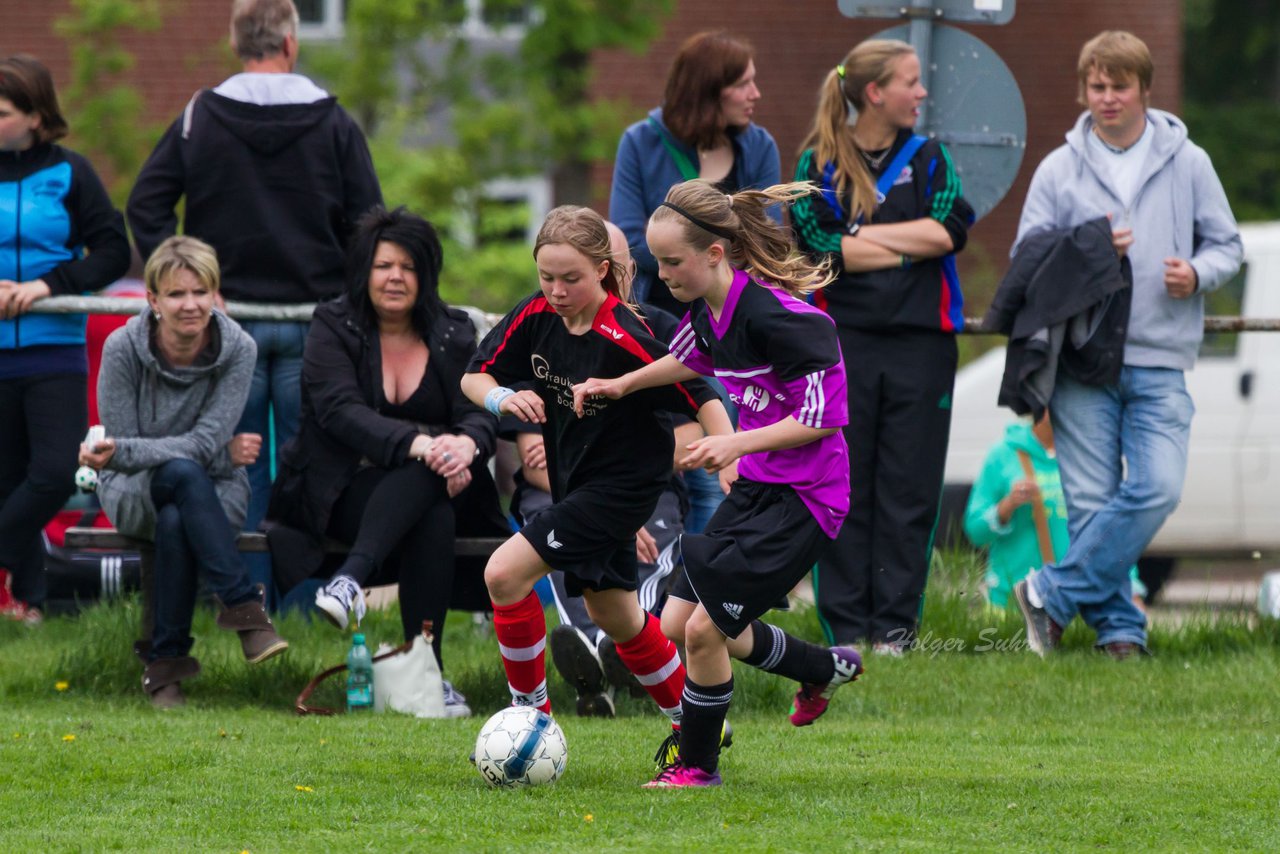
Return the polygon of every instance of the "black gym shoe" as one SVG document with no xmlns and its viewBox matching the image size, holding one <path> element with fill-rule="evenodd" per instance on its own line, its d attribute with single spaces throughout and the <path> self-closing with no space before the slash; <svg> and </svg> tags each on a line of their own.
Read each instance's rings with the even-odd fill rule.
<svg viewBox="0 0 1280 854">
<path fill-rule="evenodd" d="M 1058 647 L 1064 630 L 1053 620 L 1044 608 L 1037 607 L 1031 603 L 1028 590 L 1029 581 L 1024 579 L 1015 584 L 1013 590 L 1016 600 L 1025 620 L 1027 639 L 1030 649 L 1043 658 Z"/>
<path fill-rule="evenodd" d="M 598 652 L 607 682 L 616 689 L 626 689 L 633 698 L 642 698 L 649 696 L 637 678 L 622 661 L 617 652 L 615 643 L 611 638 L 603 637 L 599 645 Z"/>
<path fill-rule="evenodd" d="M 577 694 L 577 714 L 582 717 L 614 717 L 613 690 L 606 681 L 603 667 L 595 648 L 581 631 L 569 625 L 559 625 L 550 632 L 549 642 L 553 664 L 566 682 L 573 686 Z"/>
</svg>

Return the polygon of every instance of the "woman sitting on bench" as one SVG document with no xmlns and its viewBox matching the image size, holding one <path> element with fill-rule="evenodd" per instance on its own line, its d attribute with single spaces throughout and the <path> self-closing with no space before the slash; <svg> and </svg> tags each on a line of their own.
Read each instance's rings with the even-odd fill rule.
<svg viewBox="0 0 1280 854">
<path fill-rule="evenodd" d="M 498 509 L 497 492 L 486 465 L 496 445 L 496 419 L 461 395 L 460 379 L 476 346 L 476 331 L 466 312 L 445 305 L 437 292 L 443 250 L 431 224 L 406 210 L 374 208 L 358 222 L 349 253 L 347 294 L 317 307 L 306 342 L 302 375 L 302 412 L 298 435 L 285 447 L 267 518 L 286 525 L 268 530 L 277 582 L 283 590 L 322 569 L 320 545 L 327 536 L 350 546 L 345 559 L 316 594 L 315 607 L 338 628 L 347 629 L 350 614 L 358 624 L 365 611 L 363 587 L 396 583 L 406 641 L 420 633 L 424 619 L 433 621 L 436 658 L 454 585 L 456 520 L 474 512 L 459 502 Z M 446 710 L 451 717 L 470 714 L 464 699 L 446 683 Z M 307 559 L 289 529 L 304 531 L 313 546 Z"/>
<path fill-rule="evenodd" d="M 153 705 L 164 708 L 184 703 L 180 683 L 199 674 L 199 662 L 188 654 L 193 642 L 190 631 L 200 577 L 220 603 L 217 626 L 239 632 L 245 659 L 254 664 L 284 651 L 289 644 L 277 635 L 263 606 L 262 587 L 252 584 L 234 542 L 249 501 L 249 483 L 243 467 L 257 456 L 262 437 L 252 434 L 232 435 L 248 395 L 257 350 L 252 339 L 214 305 L 221 278 L 215 250 L 195 238 L 175 235 L 160 245 L 145 265 L 148 307 L 105 341 L 98 383 L 99 410 L 107 438 L 91 447 L 81 445 L 80 463 L 101 471 L 98 493 L 106 513 L 122 534 L 156 543 L 153 579 L 154 625 L 149 643 L 139 645 L 147 664 L 141 682 Z"/>
</svg>

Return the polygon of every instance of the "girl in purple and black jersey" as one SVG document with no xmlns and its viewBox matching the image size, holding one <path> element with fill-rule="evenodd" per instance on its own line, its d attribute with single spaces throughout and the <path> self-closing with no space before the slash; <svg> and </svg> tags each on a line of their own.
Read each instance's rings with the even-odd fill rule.
<svg viewBox="0 0 1280 854">
<path fill-rule="evenodd" d="M 733 690 L 731 657 L 802 683 L 790 716 L 795 726 L 809 725 L 823 713 L 834 690 L 855 678 L 863 670 L 858 652 L 847 648 L 826 649 L 794 638 L 758 619 L 801 579 L 838 532 L 849 507 L 847 450 L 840 429 L 848 421 L 844 367 L 834 325 L 828 316 L 804 302 L 802 295 L 826 284 L 830 273 L 799 255 L 787 232 L 766 217 L 766 207 L 813 192 L 811 185 L 791 184 L 727 195 L 704 181 L 691 181 L 675 186 L 651 218 L 646 236 L 664 282 L 689 309 L 664 359 L 612 380 L 591 379 L 574 387 L 575 407 L 589 406 L 601 397 L 612 399 L 701 375 L 714 375 L 723 382 L 741 411 L 739 433 L 708 436 L 689 444 L 686 463 L 720 473 L 733 487 L 703 534 L 687 534 L 680 540 L 686 576 L 673 589 L 662 620 L 668 635 L 686 640 L 687 668 L 678 749 L 649 787 L 717 786 L 719 738 Z"/>
</svg>

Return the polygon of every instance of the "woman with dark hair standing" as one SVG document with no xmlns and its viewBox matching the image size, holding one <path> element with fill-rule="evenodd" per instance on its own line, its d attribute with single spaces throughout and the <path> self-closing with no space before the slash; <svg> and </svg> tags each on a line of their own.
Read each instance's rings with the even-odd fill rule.
<svg viewBox="0 0 1280 854">
<path fill-rule="evenodd" d="M 745 189 L 761 189 L 778 183 L 780 169 L 777 145 L 768 131 L 752 122 L 756 102 L 760 99 L 751 45 L 720 30 L 695 34 L 683 43 L 668 72 L 662 106 L 651 110 L 647 118 L 630 126 L 623 134 L 616 155 L 608 218 L 623 230 L 638 268 L 633 291 L 638 302 L 648 302 L 681 317 L 686 309 L 657 278 L 658 266 L 644 239 L 648 220 L 673 185 L 696 178 L 712 181 L 726 194 Z"/>
<path fill-rule="evenodd" d="M 85 158 L 54 143 L 68 132 L 48 69 L 31 57 L 13 56 L 0 61 L 0 449 L 0 618 L 38 623 L 45 594 L 41 530 L 72 494 L 78 447 L 87 427 L 87 364 L 84 314 L 30 314 L 33 303 L 51 295 L 77 294 L 105 287 L 127 272 L 129 248 L 121 214 L 113 206 L 99 178 Z"/>
<path fill-rule="evenodd" d="M 316 546 L 328 536 L 350 545 L 346 559 L 316 595 L 316 607 L 339 628 L 346 629 L 350 612 L 358 623 L 365 611 L 363 587 L 397 582 L 405 640 L 421 632 L 423 620 L 433 620 L 436 658 L 454 583 L 455 495 L 497 503 L 496 490 L 485 466 L 496 442 L 496 419 L 464 398 L 459 383 L 476 345 L 476 331 L 466 312 L 446 306 L 437 291 L 443 253 L 435 231 L 427 221 L 401 208 L 390 212 L 375 207 L 359 221 L 348 256 L 348 293 L 317 308 L 306 342 L 302 375 L 302 416 L 299 435 L 283 450 L 283 465 L 274 488 L 268 517 L 305 532 Z M 321 569 L 322 552 L 315 547 L 304 562 L 276 550 L 285 541 L 269 532 L 278 582 L 286 589 Z M 446 689 L 446 708 L 454 717 L 470 713 L 460 695 Z"/>
<path fill-rule="evenodd" d="M 920 80 L 920 62 L 910 45 L 900 41 L 870 39 L 858 45 L 826 76 L 812 130 L 800 155 L 795 179 L 819 184 L 822 195 L 799 198 L 790 209 L 799 247 L 828 261 L 839 276 L 816 301 L 833 317 L 848 370 L 849 423 L 844 427 L 851 467 L 851 510 L 836 541 L 819 563 L 818 609 L 833 642 L 843 645 L 868 641 L 878 653 L 900 654 L 914 639 L 928 571 L 949 433 L 951 396 L 957 362 L 956 332 L 963 327 L 962 300 L 953 255 L 964 247 L 974 211 L 962 197 L 960 181 L 944 146 L 913 133 L 919 106 L 927 94 Z"/>
<path fill-rule="evenodd" d="M 777 145 L 767 130 L 751 122 L 760 96 L 751 46 L 723 31 L 705 31 L 692 36 L 684 42 L 671 65 L 666 82 L 662 107 L 653 109 L 645 120 L 635 123 L 622 135 L 616 155 L 608 218 L 623 230 L 637 267 L 633 288 L 636 301 L 656 306 L 680 318 L 687 309 L 658 277 L 658 264 L 644 239 L 650 215 L 661 205 L 671 187 L 693 178 L 711 181 L 725 194 L 779 184 L 780 168 Z M 684 529 L 691 533 L 701 532 L 724 497 L 717 479 L 698 469 L 684 473 L 691 506 Z M 711 377 L 708 381 L 724 397 L 722 386 Z M 780 223 L 780 208 L 770 213 Z"/>
</svg>

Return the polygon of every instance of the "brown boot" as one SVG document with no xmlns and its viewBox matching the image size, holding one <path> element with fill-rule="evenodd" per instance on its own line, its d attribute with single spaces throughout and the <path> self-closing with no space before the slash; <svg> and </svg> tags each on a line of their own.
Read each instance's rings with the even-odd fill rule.
<svg viewBox="0 0 1280 854">
<path fill-rule="evenodd" d="M 229 608 L 223 607 L 215 620 L 219 628 L 238 631 L 244 656 L 249 663 L 259 663 L 288 649 L 288 642 L 278 635 L 263 605 L 263 591 L 259 584 L 258 597 Z"/>
<path fill-rule="evenodd" d="M 201 669 L 198 660 L 189 656 L 173 658 L 161 658 L 153 661 L 147 665 L 142 677 L 142 686 L 155 708 L 166 709 L 184 705 L 185 699 L 180 686 L 181 681 L 193 678 L 199 674 Z"/>
</svg>

